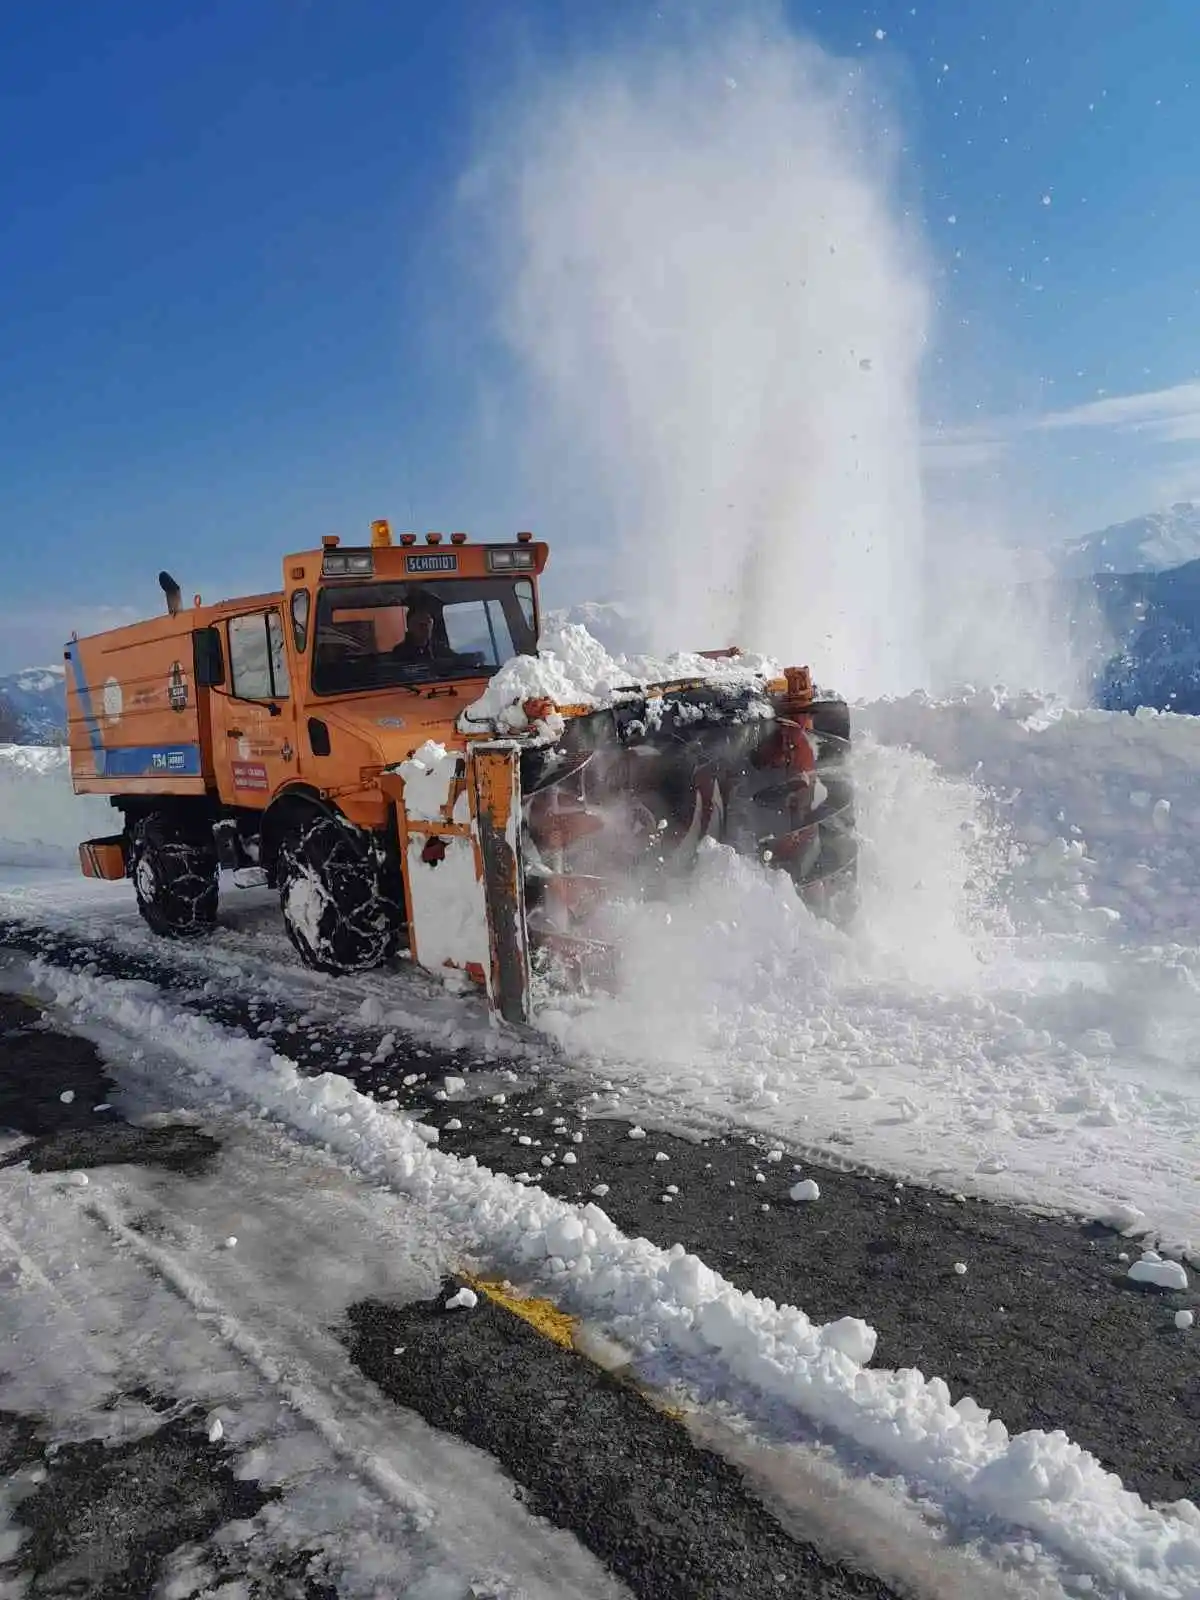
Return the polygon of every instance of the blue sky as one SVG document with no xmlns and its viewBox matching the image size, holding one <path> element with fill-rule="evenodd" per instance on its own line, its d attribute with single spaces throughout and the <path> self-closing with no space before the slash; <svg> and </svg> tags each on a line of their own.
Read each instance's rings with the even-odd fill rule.
<svg viewBox="0 0 1200 1600">
<path fill-rule="evenodd" d="M 0 28 L 0 671 L 55 655 L 67 618 L 85 629 L 158 603 L 153 577 L 163 563 L 207 593 L 275 583 L 280 553 L 387 513 L 397 525 L 498 533 L 539 520 L 538 491 L 511 469 L 519 418 L 487 417 L 490 380 L 503 384 L 504 354 L 488 324 L 481 262 L 457 202 L 458 183 L 522 87 L 562 63 L 672 22 L 685 5 L 565 0 L 411 5 L 402 0 L 46 1 L 6 8 Z M 1200 211 L 1195 204 L 1195 73 L 1200 73 L 1200 7 L 1189 0 L 944 0 L 859 6 L 790 2 L 787 23 L 837 54 L 868 59 L 903 128 L 905 198 L 925 234 L 937 305 L 924 402 L 932 494 L 991 493 L 1032 541 L 1074 533 L 1200 490 Z"/>
</svg>

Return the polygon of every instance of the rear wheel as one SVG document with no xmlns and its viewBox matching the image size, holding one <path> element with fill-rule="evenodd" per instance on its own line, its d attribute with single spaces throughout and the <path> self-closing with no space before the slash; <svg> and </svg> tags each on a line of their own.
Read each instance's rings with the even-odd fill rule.
<svg viewBox="0 0 1200 1600">
<path fill-rule="evenodd" d="M 289 938 L 306 966 L 335 974 L 368 970 L 382 963 L 397 950 L 402 920 L 399 899 L 386 883 L 384 871 L 367 836 L 333 816 L 315 811 L 294 821 L 281 844 L 277 863 L 282 913 Z"/>
<path fill-rule="evenodd" d="M 151 929 L 161 937 L 192 938 L 208 932 L 216 922 L 218 903 L 217 850 L 210 830 L 199 825 L 182 823 L 164 811 L 154 811 L 137 822 L 132 830 L 131 871 L 139 912 Z"/>
</svg>

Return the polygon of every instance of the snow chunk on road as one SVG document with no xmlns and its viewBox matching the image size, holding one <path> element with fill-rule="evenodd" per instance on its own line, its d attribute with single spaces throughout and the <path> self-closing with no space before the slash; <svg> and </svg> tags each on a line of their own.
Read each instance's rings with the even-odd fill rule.
<svg viewBox="0 0 1200 1600">
<path fill-rule="evenodd" d="M 1188 1277 L 1186 1271 L 1179 1262 L 1168 1260 L 1152 1260 L 1143 1258 L 1129 1267 L 1128 1276 L 1131 1280 L 1169 1290 L 1186 1290 L 1188 1286 Z"/>
<path fill-rule="evenodd" d="M 820 1338 L 824 1348 L 837 1350 L 858 1366 L 866 1366 L 873 1358 L 877 1343 L 877 1331 L 862 1319 L 847 1316 L 822 1327 Z"/>
<path fill-rule="evenodd" d="M 1176 1328 L 1182 1331 L 1190 1329 L 1193 1325 L 1194 1321 L 1194 1313 L 1189 1310 L 1180 1310 L 1175 1313 L 1174 1320 L 1174 1324 Z"/>
<path fill-rule="evenodd" d="M 1097 1215 L 1096 1220 L 1110 1227 L 1125 1237 L 1133 1237 L 1148 1231 L 1148 1223 L 1144 1212 L 1137 1206 L 1124 1202 L 1115 1202 L 1112 1206 L 1102 1211 Z"/>
<path fill-rule="evenodd" d="M 478 1302 L 478 1295 L 472 1290 L 464 1285 L 455 1294 L 446 1301 L 444 1309 L 448 1311 L 459 1309 L 474 1309 Z"/>
<path fill-rule="evenodd" d="M 800 1202 L 816 1200 L 820 1197 L 820 1188 L 816 1181 L 811 1179 L 805 1179 L 795 1184 L 789 1191 L 789 1196 L 793 1201 Z"/>
</svg>

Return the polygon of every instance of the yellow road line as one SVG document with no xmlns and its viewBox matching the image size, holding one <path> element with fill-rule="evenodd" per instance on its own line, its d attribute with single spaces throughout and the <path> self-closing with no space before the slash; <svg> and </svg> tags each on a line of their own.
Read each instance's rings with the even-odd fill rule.
<svg viewBox="0 0 1200 1600">
<path fill-rule="evenodd" d="M 586 1344 L 577 1338 L 582 1323 L 545 1298 L 521 1295 L 508 1283 L 460 1273 L 460 1277 L 473 1289 L 526 1323 L 540 1336 L 561 1348 L 578 1355 L 634 1391 L 654 1409 L 674 1421 L 682 1423 L 686 1414 L 685 1410 L 642 1383 L 626 1369 L 614 1371 L 589 1355 Z"/>
<path fill-rule="evenodd" d="M 575 1332 L 579 1325 L 578 1320 L 563 1312 L 551 1302 L 545 1299 L 518 1295 L 512 1287 L 502 1282 L 463 1275 L 466 1282 L 475 1290 L 529 1324 L 538 1334 L 564 1349 L 575 1350 Z"/>
</svg>

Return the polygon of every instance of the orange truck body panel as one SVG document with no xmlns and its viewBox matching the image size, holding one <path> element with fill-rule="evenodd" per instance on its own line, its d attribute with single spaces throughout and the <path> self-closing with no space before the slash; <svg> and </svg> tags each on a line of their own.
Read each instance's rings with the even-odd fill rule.
<svg viewBox="0 0 1200 1600">
<path fill-rule="evenodd" d="M 193 638 L 199 612 L 165 616 L 90 638 L 72 641 L 66 652 L 67 704 L 71 767 L 76 792 L 94 794 L 203 794 L 212 779 L 211 744 L 206 740 L 207 717 L 194 683 Z"/>
</svg>

